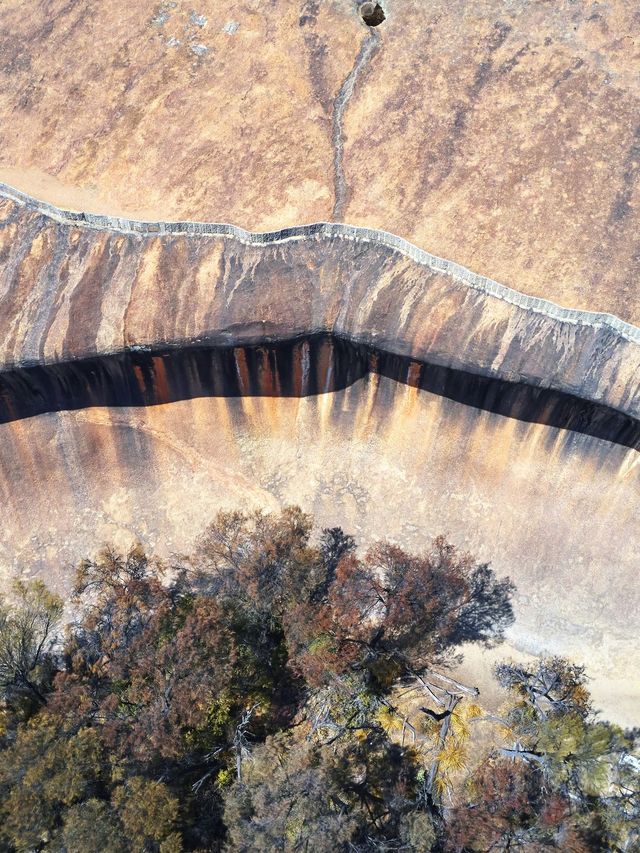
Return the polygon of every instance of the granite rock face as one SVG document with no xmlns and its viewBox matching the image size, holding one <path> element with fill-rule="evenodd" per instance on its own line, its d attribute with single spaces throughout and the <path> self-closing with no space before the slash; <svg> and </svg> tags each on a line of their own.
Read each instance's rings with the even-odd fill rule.
<svg viewBox="0 0 640 853">
<path fill-rule="evenodd" d="M 0 10 L 0 327 L 0 578 L 37 573 L 64 591 L 74 562 L 108 541 L 125 548 L 137 538 L 162 555 L 187 549 L 218 508 L 299 503 L 324 525 L 342 525 L 364 543 L 387 535 L 416 550 L 442 532 L 517 581 L 517 621 L 508 638 L 513 651 L 566 653 L 589 666 L 596 704 L 614 719 L 633 725 L 639 689 L 636 667 L 640 414 L 639 166 L 640 162 L 640 23 L 634 2 L 382 0 L 386 20 L 373 30 L 364 24 L 354 0 L 277 0 L 221 4 L 67 0 L 39 3 L 5 0 Z"/>
<path fill-rule="evenodd" d="M 422 366 L 450 369 L 488 379 L 555 391 L 619 413 L 631 422 L 640 415 L 640 330 L 612 316 L 565 309 L 535 297 L 528 297 L 421 250 L 392 235 L 338 224 L 323 223 L 267 234 L 249 234 L 231 226 L 190 223 L 139 222 L 75 214 L 41 204 L 5 187 L 0 212 L 0 250 L 3 260 L 0 282 L 0 370 L 61 364 L 137 351 L 167 352 L 178 349 L 270 346 L 321 335 L 330 336 L 371 351 L 371 359 L 395 356 L 401 360 L 395 367 L 380 365 L 381 372 L 420 387 Z M 294 381 L 289 392 L 298 395 L 331 390 L 352 380 L 351 373 L 342 381 L 329 349 L 314 356 L 327 364 L 312 389 Z M 278 395 L 282 392 L 267 358 L 251 393 Z M 302 376 L 302 349 L 289 352 L 290 369 Z M 169 389 L 154 402 L 167 402 L 179 393 Z M 188 397 L 206 394 L 205 382 Z M 353 368 L 360 374 L 373 365 Z"/>
<path fill-rule="evenodd" d="M 632 722 L 636 694 L 631 649 L 638 627 L 633 581 L 637 567 L 636 519 L 640 506 L 638 405 L 638 329 L 612 316 L 569 310 L 515 292 L 385 234 L 328 223 L 257 236 L 226 226 L 117 220 L 54 210 L 5 187 L 0 226 L 0 486 L 4 538 L 0 556 L 6 575 L 37 570 L 63 589 L 69 580 L 69 565 L 107 539 L 125 547 L 137 538 L 164 554 L 189 547 L 216 509 L 241 505 L 272 507 L 294 501 L 315 512 L 321 524 L 345 526 L 364 543 L 388 535 L 418 549 L 442 531 L 517 580 L 517 620 L 509 639 L 516 652 L 561 652 L 588 659 L 596 679 L 595 698 L 620 721 Z"/>
<path fill-rule="evenodd" d="M 332 218 L 337 205 L 342 221 L 388 231 L 517 289 L 570 307 L 611 312 L 631 322 L 640 323 L 639 269 L 640 43 L 636 0 L 530 2 L 526 0 L 384 0 L 386 21 L 372 31 L 361 21 L 356 0 L 279 0 L 221 5 L 210 0 L 165 7 L 159 1 L 52 0 L 46 4 L 4 0 L 0 13 L 0 179 L 60 205 L 139 218 L 224 221 L 258 232 Z M 200 57 L 191 52 L 193 44 L 209 48 Z M 193 13 L 208 20 L 202 28 L 192 22 Z"/>
</svg>

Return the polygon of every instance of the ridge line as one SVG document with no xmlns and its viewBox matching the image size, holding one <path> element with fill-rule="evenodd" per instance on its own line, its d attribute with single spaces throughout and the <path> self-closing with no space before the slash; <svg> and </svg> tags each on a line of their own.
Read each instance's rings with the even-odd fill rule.
<svg viewBox="0 0 640 853">
<path fill-rule="evenodd" d="M 341 219 L 347 191 L 346 178 L 344 166 L 344 154 L 343 119 L 346 109 L 355 89 L 355 85 L 362 69 L 366 66 L 380 44 L 380 37 L 376 29 L 371 28 L 363 40 L 351 70 L 345 79 L 334 102 L 332 121 L 332 141 L 334 156 L 334 204 L 332 218 L 337 221 Z"/>
<path fill-rule="evenodd" d="M 174 236 L 226 236 L 249 245 L 269 245 L 318 236 L 374 243 L 391 249 L 434 272 L 443 273 L 475 290 L 512 304 L 521 309 L 545 315 L 558 322 L 597 328 L 604 328 L 633 343 L 640 344 L 640 328 L 610 313 L 565 308 L 550 300 L 529 295 L 477 273 L 453 261 L 434 255 L 399 236 L 387 231 L 337 222 L 318 222 L 287 227 L 276 231 L 253 232 L 229 223 L 200 222 L 187 220 L 171 221 L 138 220 L 66 209 L 35 198 L 10 185 L 0 182 L 0 197 L 28 207 L 61 224 L 145 237 Z"/>
</svg>

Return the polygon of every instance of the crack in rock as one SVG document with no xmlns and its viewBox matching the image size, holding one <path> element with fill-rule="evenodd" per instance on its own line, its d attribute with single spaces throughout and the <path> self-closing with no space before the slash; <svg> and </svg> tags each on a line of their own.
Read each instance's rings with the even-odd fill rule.
<svg viewBox="0 0 640 853">
<path fill-rule="evenodd" d="M 344 81 L 334 103 L 332 139 L 334 154 L 334 206 L 331 219 L 338 222 L 342 219 L 347 190 L 343 159 L 344 140 L 343 135 L 343 117 L 347 106 L 353 94 L 357 79 L 363 69 L 368 64 L 379 45 L 380 37 L 376 29 L 371 29 L 363 41 L 352 69 Z"/>
</svg>

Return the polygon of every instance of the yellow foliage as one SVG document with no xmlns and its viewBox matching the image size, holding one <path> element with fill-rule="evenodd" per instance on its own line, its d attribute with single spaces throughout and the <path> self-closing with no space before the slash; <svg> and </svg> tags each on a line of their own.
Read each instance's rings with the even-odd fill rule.
<svg viewBox="0 0 640 853">
<path fill-rule="evenodd" d="M 572 692 L 572 698 L 576 705 L 585 707 L 589 705 L 590 699 L 590 694 L 585 685 L 581 684 L 575 686 Z"/>
<path fill-rule="evenodd" d="M 465 769 L 466 765 L 466 751 L 462 744 L 451 738 L 440 754 L 439 759 L 441 769 L 445 773 L 451 773 Z"/>
<path fill-rule="evenodd" d="M 206 717 L 208 726 L 212 733 L 216 735 L 221 735 L 231 719 L 231 702 L 227 692 L 220 692 L 218 697 L 209 704 Z"/>
<path fill-rule="evenodd" d="M 287 821 L 285 828 L 285 835 L 288 841 L 293 844 L 297 841 L 304 828 L 304 821 L 300 818 L 295 818 Z"/>
<path fill-rule="evenodd" d="M 442 797 L 449 789 L 449 783 L 444 775 L 438 775 L 434 781 L 434 786 L 438 797 Z"/>
<path fill-rule="evenodd" d="M 440 723 L 429 716 L 423 713 L 419 719 L 416 727 L 425 734 L 432 737 L 437 737 L 440 729 Z"/>
<path fill-rule="evenodd" d="M 464 712 L 466 719 L 471 720 L 479 718 L 484 716 L 486 712 L 480 705 L 476 703 L 471 702 L 464 705 Z"/>
<path fill-rule="evenodd" d="M 470 734 L 470 729 L 468 724 L 463 715 L 454 712 L 451 717 L 451 728 L 453 733 L 458 740 L 466 740 Z"/>
<path fill-rule="evenodd" d="M 175 832 L 170 834 L 160 845 L 159 849 L 160 853 L 182 853 L 183 849 L 182 839 L 180 833 Z"/>
<path fill-rule="evenodd" d="M 222 768 L 218 773 L 216 777 L 216 785 L 221 788 L 226 787 L 231 784 L 234 780 L 234 775 L 232 771 L 226 768 Z"/>
<path fill-rule="evenodd" d="M 498 733 L 500 737 L 505 741 L 514 741 L 517 736 L 515 731 L 513 728 L 506 725 L 498 725 Z"/>
<path fill-rule="evenodd" d="M 333 650 L 334 642 L 329 634 L 322 634 L 311 640 L 308 646 L 308 651 L 314 655 L 321 655 L 330 650 Z"/>
<path fill-rule="evenodd" d="M 474 778 L 471 776 L 465 780 L 464 787 L 466 793 L 469 800 L 472 801 L 476 799 L 480 794 L 481 792 Z"/>
<path fill-rule="evenodd" d="M 378 709 L 376 716 L 381 725 L 388 733 L 401 732 L 403 728 L 403 721 L 401 717 L 385 704 Z"/>
<path fill-rule="evenodd" d="M 606 759 L 601 759 L 589 763 L 586 767 L 580 768 L 579 773 L 581 787 L 586 794 L 596 797 L 601 796 L 607 789 L 610 779 L 610 765 Z"/>
</svg>

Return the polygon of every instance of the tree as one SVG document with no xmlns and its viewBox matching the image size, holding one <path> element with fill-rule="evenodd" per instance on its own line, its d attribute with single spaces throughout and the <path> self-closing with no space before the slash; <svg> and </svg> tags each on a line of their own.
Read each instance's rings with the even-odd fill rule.
<svg viewBox="0 0 640 853">
<path fill-rule="evenodd" d="M 590 849 L 569 819 L 571 811 L 569 799 L 546 793 L 543 777 L 540 769 L 524 763 L 498 758 L 482 765 L 467 784 L 468 800 L 453 809 L 447 819 L 445 849 L 451 853 L 470 853 L 474 851 L 526 851 L 530 853 L 548 850 L 562 850 L 574 853 L 586 853 Z"/>
<path fill-rule="evenodd" d="M 168 760 L 182 769 L 201 766 L 206 755 L 231 749 L 236 724 L 247 704 L 256 702 L 268 711 L 275 689 L 281 689 L 288 676 L 283 676 L 285 661 L 278 653 L 278 637 L 265 638 L 269 626 L 256 625 L 238 606 L 216 596 L 180 592 L 171 584 L 164 586 L 152 575 L 149 563 L 138 554 L 124 558 L 112 552 L 105 552 L 97 563 L 82 565 L 82 584 L 76 587 L 82 618 L 76 625 L 65 648 L 67 671 L 59 676 L 51 706 L 56 712 L 99 726 L 108 747 L 127 760 L 165 767 Z"/>
<path fill-rule="evenodd" d="M 62 834 L 62 843 L 67 853 L 128 853 L 130 847 L 125 838 L 122 825 L 109 803 L 98 799 L 90 799 L 70 807 L 65 813 Z"/>
<path fill-rule="evenodd" d="M 130 849 L 135 850 L 159 849 L 163 853 L 163 844 L 167 852 L 179 845 L 180 839 L 175 830 L 177 825 L 179 812 L 179 802 L 164 783 L 157 781 L 150 781 L 140 777 L 131 777 L 113 793 L 113 801 L 119 815 Z"/>
<path fill-rule="evenodd" d="M 597 719 L 592 709 L 584 668 L 559 657 L 541 660 L 531 667 L 507 663 L 498 665 L 496 672 L 499 680 L 517 698 L 506 719 L 513 741 L 512 746 L 500 748 L 501 754 L 536 768 L 548 789 L 571 804 L 575 830 L 589 849 L 628 850 L 640 837 L 640 768 L 635 733 L 624 733 L 619 727 Z"/>
<path fill-rule="evenodd" d="M 431 850 L 423 843 L 425 838 L 435 840 L 435 831 L 429 815 L 416 802 L 420 768 L 412 751 L 393 743 L 378 726 L 362 740 L 354 740 L 329 748 L 307 742 L 296 746 L 289 735 L 268 738 L 264 745 L 255 749 L 243 775 L 243 780 L 232 785 L 225 793 L 225 820 L 229 834 L 227 849 L 236 853 L 279 850 L 289 851 L 304 850 L 320 853 L 384 850 Z"/>
<path fill-rule="evenodd" d="M 60 619 L 63 607 L 61 599 L 49 591 L 41 581 L 24 582 L 16 581 L 13 586 L 14 601 L 0 603 L 0 697 L 14 712 L 28 715 L 37 707 L 44 705 L 55 667 L 51 655 L 55 631 Z"/>
<path fill-rule="evenodd" d="M 136 545 L 124 556 L 110 547 L 103 548 L 95 560 L 82 560 L 77 569 L 73 597 L 77 620 L 70 638 L 73 642 L 67 649 L 67 657 L 79 653 L 89 667 L 101 660 L 107 661 L 127 649 L 153 619 L 158 619 L 160 610 L 164 614 L 173 602 L 168 590 L 161 581 L 166 568 L 160 561 L 149 559 L 141 545 Z"/>
<path fill-rule="evenodd" d="M 557 657 L 528 666 L 501 663 L 496 673 L 512 699 L 504 719 L 492 718 L 478 704 L 478 690 L 456 680 L 450 668 L 465 642 L 495 645 L 512 619 L 510 582 L 439 537 L 425 553 L 413 554 L 384 541 L 359 554 L 352 538 L 336 527 L 314 534 L 311 518 L 291 506 L 279 514 L 229 513 L 216 516 L 193 553 L 168 566 L 136 547 L 123 554 L 110 547 L 78 566 L 73 602 L 76 618 L 54 651 L 53 641 L 61 604 L 41 586 L 19 585 L 17 600 L 1 609 L 5 713 L 11 701 L 19 711 L 0 745 L 0 849 L 176 853 L 183 850 L 234 851 L 275 850 L 363 853 L 392 850 L 457 853 L 485 850 L 631 851 L 639 838 L 637 732 L 627 732 L 598 719 L 592 710 L 583 668 Z M 476 719 L 501 723 L 476 761 L 483 739 L 474 737 Z M 476 768 L 462 786 L 470 756 Z"/>
<path fill-rule="evenodd" d="M 253 611 L 277 616 L 283 613 L 289 603 L 302 599 L 307 600 L 323 578 L 323 564 L 319 550 L 308 545 L 312 529 L 312 519 L 297 507 L 287 507 L 277 516 L 257 511 L 250 513 L 233 512 L 219 514 L 200 539 L 194 555 L 189 561 L 194 584 L 200 591 L 240 603 L 249 612 Z"/>
<path fill-rule="evenodd" d="M 255 749 L 242 774 L 242 781 L 238 781 L 226 791 L 224 816 L 228 834 L 227 848 L 238 853 L 251 853 L 257 851 L 308 849 L 324 853 L 342 850 L 355 831 L 355 823 L 340 800 L 340 787 L 314 747 L 308 743 L 295 748 L 289 736 L 281 735 L 267 739 L 264 745 Z"/>
<path fill-rule="evenodd" d="M 506 662 L 498 664 L 495 668 L 495 675 L 501 685 L 522 697 L 523 701 L 540 717 L 545 718 L 551 715 L 574 713 L 585 718 L 593 711 L 586 685 L 585 667 L 574 664 L 559 656 L 543 659 L 530 666 Z"/>
<path fill-rule="evenodd" d="M 348 671 L 366 671 L 369 680 L 383 693 L 399 677 L 413 678 L 434 663 L 444 663 L 456 644 L 473 641 L 489 644 L 498 642 L 513 618 L 510 600 L 513 586 L 508 579 L 497 580 L 486 564 L 476 564 L 468 554 L 462 554 L 442 539 L 436 539 L 429 554 L 415 556 L 387 543 L 381 543 L 369 549 L 362 560 L 349 549 L 339 561 L 323 602 L 316 605 L 304 600 L 292 605 L 283 616 L 291 664 L 311 683 L 318 685 Z"/>
<path fill-rule="evenodd" d="M 87 728 L 76 731 L 67 729 L 59 721 L 44 711 L 37 715 L 19 731 L 15 743 L 3 752 L 3 760 L 0 766 L 0 797 L 1 835 L 8 849 L 39 849 L 46 839 L 51 839 L 60 826 L 66 809 L 103 793 L 108 785 L 110 776 L 110 765 L 97 732 Z"/>
<path fill-rule="evenodd" d="M 355 552 L 356 546 L 355 539 L 346 533 L 339 527 L 323 529 L 320 545 L 320 554 L 323 571 L 323 577 L 311 594 L 311 600 L 316 601 L 321 601 L 325 599 L 334 580 L 337 568 L 342 558 Z"/>
</svg>

